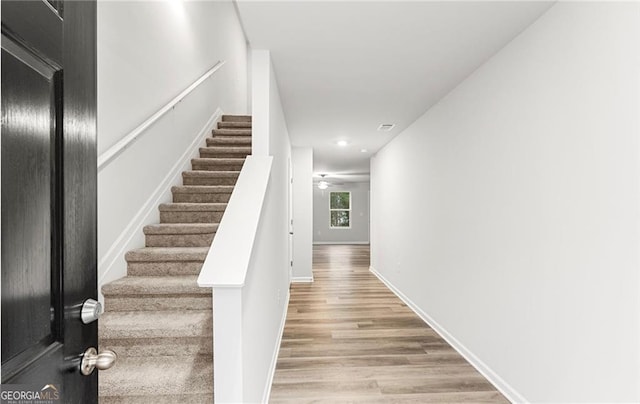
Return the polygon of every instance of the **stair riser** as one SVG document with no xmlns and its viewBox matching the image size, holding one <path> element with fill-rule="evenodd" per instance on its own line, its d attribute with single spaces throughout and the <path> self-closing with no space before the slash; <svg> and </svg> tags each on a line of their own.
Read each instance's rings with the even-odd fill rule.
<svg viewBox="0 0 640 404">
<path fill-rule="evenodd" d="M 239 163 L 200 163 L 196 162 L 192 163 L 192 170 L 211 171 L 240 171 L 243 165 L 244 161 Z"/>
<path fill-rule="evenodd" d="M 142 357 L 165 356 L 185 356 L 188 361 L 190 356 L 211 354 L 213 351 L 213 337 L 192 337 L 190 338 L 145 338 L 117 339 L 101 338 L 100 345 L 111 349 L 124 357 Z"/>
<path fill-rule="evenodd" d="M 233 186 L 237 181 L 237 176 L 232 177 L 183 177 L 183 185 L 203 185 L 207 186 L 224 185 L 228 185 Z"/>
<path fill-rule="evenodd" d="M 160 219 L 161 223 L 218 223 L 221 221 L 224 211 L 205 211 L 201 212 L 187 211 L 172 211 L 170 212 L 160 212 Z"/>
<path fill-rule="evenodd" d="M 222 150 L 220 151 L 212 151 L 204 149 L 200 149 L 200 157 L 203 158 L 245 158 L 252 153 L 249 152 L 239 152 Z"/>
<path fill-rule="evenodd" d="M 127 268 L 127 274 L 130 276 L 155 276 L 178 275 L 197 275 L 199 274 L 203 264 L 202 262 L 185 262 L 178 261 L 174 262 L 129 262 Z"/>
<path fill-rule="evenodd" d="M 207 146 L 213 147 L 218 146 L 234 146 L 232 147 L 241 146 L 251 146 L 252 142 L 250 136 L 223 137 L 218 136 L 214 138 L 207 138 L 206 140 Z"/>
<path fill-rule="evenodd" d="M 207 247 L 211 245 L 215 233 L 207 233 L 203 234 L 190 234 L 168 235 L 158 235 L 154 234 L 145 236 L 147 247 Z"/>
<path fill-rule="evenodd" d="M 252 127 L 252 123 L 250 122 L 218 122 L 218 126 L 217 124 L 218 129 L 236 129 L 240 128 L 245 129 L 251 129 Z"/>
<path fill-rule="evenodd" d="M 213 129 L 212 132 L 213 137 L 220 136 L 250 136 L 253 134 L 252 133 L 251 129 Z"/>
<path fill-rule="evenodd" d="M 162 396 L 169 396 L 176 398 L 183 396 L 196 395 L 200 397 L 213 394 L 213 357 L 209 355 L 194 355 L 183 358 L 174 356 L 170 357 L 153 357 L 149 358 L 139 357 L 130 359 L 123 355 L 118 360 L 111 373 L 100 375 L 99 392 L 100 397 L 129 396 L 145 396 L 152 397 L 155 401 L 143 401 L 151 404 L 164 403 L 181 404 L 185 402 L 180 400 L 170 401 L 164 401 Z M 151 359 L 157 362 L 152 368 L 148 365 Z M 126 400 L 127 404 L 138 403 L 133 400 Z M 200 404 L 206 401 L 199 401 Z"/>
<path fill-rule="evenodd" d="M 205 295 L 183 295 L 177 296 L 149 295 L 141 297 L 139 296 L 119 296 L 105 297 L 105 306 L 111 312 L 116 312 L 129 311 L 134 308 L 139 311 L 168 310 L 207 310 L 212 308 L 212 297 L 210 293 Z"/>
<path fill-rule="evenodd" d="M 174 203 L 225 203 L 229 201 L 231 193 L 191 193 L 173 192 L 173 199 Z"/>
<path fill-rule="evenodd" d="M 222 118 L 222 122 L 252 122 L 252 117 L 249 115 L 223 115 Z"/>
</svg>

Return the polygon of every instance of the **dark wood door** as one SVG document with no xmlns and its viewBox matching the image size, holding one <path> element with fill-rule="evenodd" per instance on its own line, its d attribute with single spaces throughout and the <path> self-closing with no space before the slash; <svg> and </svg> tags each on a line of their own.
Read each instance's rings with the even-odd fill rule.
<svg viewBox="0 0 640 404">
<path fill-rule="evenodd" d="M 80 308 L 87 298 L 97 299 L 96 232 L 96 9 L 94 1 L 3 1 L 2 10 L 1 96 L 2 100 L 1 155 L 1 282 L 2 345 L 1 352 L 3 390 L 12 389 L 6 385 L 53 386 L 61 403 L 97 403 L 97 371 L 85 377 L 78 370 L 85 349 L 97 346 L 97 321 L 85 325 L 80 318 Z"/>
</svg>

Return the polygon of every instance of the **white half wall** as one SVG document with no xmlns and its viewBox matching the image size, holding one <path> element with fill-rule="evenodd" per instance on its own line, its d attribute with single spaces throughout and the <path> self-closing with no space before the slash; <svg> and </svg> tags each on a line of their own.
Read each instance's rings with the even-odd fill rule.
<svg viewBox="0 0 640 404">
<path fill-rule="evenodd" d="M 313 233 L 313 148 L 292 148 L 293 182 L 292 188 L 293 192 L 293 258 L 292 281 L 313 281 L 312 265 Z"/>
<path fill-rule="evenodd" d="M 640 3 L 559 2 L 384 148 L 371 160 L 372 268 L 451 341 L 513 401 L 543 403 L 640 402 L 640 200 L 639 191 L 640 179 Z"/>
<path fill-rule="evenodd" d="M 254 143 L 253 155 L 273 155 L 273 160 L 269 185 L 265 199 L 260 227 L 256 237 L 249 270 L 243 292 L 243 342 L 245 349 L 243 356 L 245 375 L 243 386 L 242 402 L 267 402 L 269 396 L 287 310 L 289 283 L 289 214 L 288 210 L 289 174 L 289 162 L 291 158 L 291 148 L 288 131 L 280 97 L 277 82 L 268 51 L 254 50 L 251 55 L 253 92 L 252 99 L 253 121 L 253 139 L 263 146 L 256 151 Z"/>
<path fill-rule="evenodd" d="M 370 182 L 354 182 L 341 185 L 332 185 L 329 189 L 321 190 L 316 185 L 313 189 L 313 242 L 316 244 L 368 244 L 370 239 L 369 235 L 370 221 L 370 198 L 369 194 Z M 351 192 L 351 228 L 330 228 L 330 208 L 329 199 L 330 193 L 336 191 L 347 191 Z"/>
<path fill-rule="evenodd" d="M 102 153 L 181 92 L 220 60 L 226 61 L 225 65 L 146 131 L 120 155 L 99 171 L 98 178 L 98 232 L 99 286 L 126 274 L 125 251 L 144 246 L 143 225 L 159 221 L 157 204 L 171 201 L 170 186 L 181 183 L 180 172 L 190 168 L 189 159 L 195 156 L 221 113 L 245 113 L 247 106 L 247 54 L 246 41 L 232 2 L 179 2 L 166 0 L 150 2 L 126 1 L 121 2 L 99 1 L 98 6 L 98 154 Z"/>
</svg>

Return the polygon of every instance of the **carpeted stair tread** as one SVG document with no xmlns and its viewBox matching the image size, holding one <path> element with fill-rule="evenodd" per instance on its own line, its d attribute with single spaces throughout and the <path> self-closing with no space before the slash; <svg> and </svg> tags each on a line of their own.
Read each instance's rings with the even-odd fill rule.
<svg viewBox="0 0 640 404">
<path fill-rule="evenodd" d="M 213 327 L 211 310 L 182 310 L 178 311 L 151 311 L 107 312 L 100 317 L 99 327 L 101 340 L 119 339 L 164 338 L 206 337 L 212 335 Z"/>
<path fill-rule="evenodd" d="M 143 230 L 145 235 L 170 235 L 193 234 L 204 234 L 215 233 L 218 227 L 218 223 L 165 223 L 161 224 L 146 225 Z"/>
<path fill-rule="evenodd" d="M 223 115 L 222 118 L 222 122 L 252 122 L 252 116 L 250 115 Z"/>
<path fill-rule="evenodd" d="M 227 164 L 241 164 L 245 162 L 245 158 L 236 158 L 196 158 L 192 159 L 192 163 L 197 162 L 195 163 L 199 163 L 220 164 L 220 165 Z M 230 171 L 229 169 L 224 171 Z M 196 171 L 198 170 L 193 170 Z"/>
<path fill-rule="evenodd" d="M 218 212 L 226 210 L 227 203 L 168 203 L 166 204 L 161 204 L 158 209 L 162 212 L 190 211 L 193 212 Z"/>
<path fill-rule="evenodd" d="M 201 185 L 195 185 L 191 186 L 176 186 L 172 187 L 173 201 L 179 203 L 215 203 L 228 202 L 234 187 L 229 185 L 217 185 L 213 186 Z"/>
<path fill-rule="evenodd" d="M 138 357 L 173 357 L 178 356 L 187 357 L 197 355 L 207 355 L 211 358 L 213 345 L 212 320 L 212 310 L 187 310 L 171 312 L 166 310 L 154 311 L 136 311 L 134 316 L 128 316 L 131 312 L 110 312 L 106 318 L 105 325 L 99 325 L 100 331 L 100 347 L 113 349 L 121 357 L 129 358 Z M 194 315 L 202 312 L 200 316 Z M 171 316 L 166 314 L 175 313 Z"/>
<path fill-rule="evenodd" d="M 183 172 L 183 177 L 187 176 L 194 177 L 215 177 L 217 178 L 222 177 L 224 178 L 229 177 L 233 177 L 237 178 L 241 172 L 236 170 L 222 171 L 211 171 L 193 170 Z"/>
<path fill-rule="evenodd" d="M 102 292 L 105 297 L 122 296 L 132 296 L 175 295 L 183 294 L 186 295 L 211 295 L 211 288 L 199 287 L 197 283 L 197 276 L 193 275 L 185 276 L 128 276 L 112 282 L 102 287 Z"/>
<path fill-rule="evenodd" d="M 121 357 L 133 358 L 134 357 L 174 357 L 178 356 L 187 357 L 192 357 L 198 355 L 208 355 L 211 359 L 213 352 L 213 335 L 206 336 L 157 337 L 125 338 L 117 338 L 101 339 L 99 343 L 101 347 L 111 349 Z"/>
<path fill-rule="evenodd" d="M 194 170 L 219 171 L 230 171 L 241 170 L 245 160 L 245 157 L 227 158 L 211 157 L 213 158 L 195 158 L 191 160 L 192 168 Z"/>
<path fill-rule="evenodd" d="M 235 185 L 239 176 L 239 171 L 186 171 L 182 173 L 183 185 Z"/>
<path fill-rule="evenodd" d="M 209 249 L 209 247 L 146 247 L 130 251 L 125 254 L 125 258 L 127 262 L 172 262 L 191 261 L 204 262 Z"/>
<path fill-rule="evenodd" d="M 219 136 L 248 136 L 252 134 L 252 130 L 250 129 L 212 129 L 212 134 L 214 137 Z"/>
<path fill-rule="evenodd" d="M 158 228 L 150 229 L 145 229 L 145 243 L 146 247 L 210 247 L 216 232 L 218 228 L 194 229 L 183 228 L 191 223 L 163 223 L 177 225 L 175 229 Z M 204 224 L 200 222 L 191 224 Z"/>
<path fill-rule="evenodd" d="M 222 158 L 229 157 L 236 157 L 245 158 L 251 154 L 251 147 L 219 146 L 215 146 L 211 147 L 203 147 L 199 149 L 200 157 L 207 158 L 214 158 L 218 157 Z"/>
<path fill-rule="evenodd" d="M 159 207 L 161 223 L 219 223 L 222 218 L 227 202 L 210 203 L 212 202 L 202 203 L 196 203 L 192 201 L 188 203 L 181 202 L 179 203 L 163 204 Z"/>
<path fill-rule="evenodd" d="M 234 186 L 226 185 L 216 185 L 212 186 L 200 185 L 190 185 L 186 186 L 172 186 L 172 192 L 187 193 L 232 193 Z"/>
<path fill-rule="evenodd" d="M 187 310 L 211 310 L 212 306 L 211 288 L 202 288 L 197 285 L 197 275 L 171 275 L 157 276 L 127 276 L 102 287 L 102 291 L 105 298 L 105 308 L 111 312 L 124 312 L 131 311 L 133 306 L 137 311 L 164 311 Z"/>
<path fill-rule="evenodd" d="M 207 146 L 251 146 L 252 142 L 251 136 L 218 136 L 206 138 L 206 142 Z"/>
<path fill-rule="evenodd" d="M 231 121 L 223 122 L 225 121 L 221 122 L 217 122 L 219 123 L 217 125 L 219 129 L 230 128 L 228 129 L 241 128 L 252 128 L 252 122 L 235 122 Z"/>
<path fill-rule="evenodd" d="M 212 401 L 207 398 L 213 396 L 213 363 L 210 355 L 197 355 L 190 357 L 151 357 L 119 358 L 115 365 L 112 369 L 100 373 L 99 393 L 101 397 L 101 403 L 185 403 L 203 403 Z M 188 398 L 183 401 L 184 396 L 195 396 L 193 401 Z M 115 400 L 120 397 L 120 401 L 108 401 L 112 396 Z M 144 399 L 140 396 L 148 395 Z"/>
<path fill-rule="evenodd" d="M 228 146 L 222 147 L 213 146 L 211 147 L 204 147 L 200 148 L 200 152 L 214 152 L 237 153 L 244 153 L 251 154 L 251 148 L 250 146 L 246 147 L 237 146 L 239 147 L 232 146 Z"/>
</svg>

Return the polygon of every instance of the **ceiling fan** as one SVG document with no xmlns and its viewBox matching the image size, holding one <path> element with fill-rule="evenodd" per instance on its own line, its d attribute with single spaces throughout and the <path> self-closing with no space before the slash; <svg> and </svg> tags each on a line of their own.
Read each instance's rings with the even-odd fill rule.
<svg viewBox="0 0 640 404">
<path fill-rule="evenodd" d="M 328 187 L 345 185 L 346 183 L 365 182 L 369 182 L 369 172 L 344 172 L 342 173 L 322 173 L 314 174 L 314 183 L 316 183 L 320 189 L 327 189 Z"/>
<path fill-rule="evenodd" d="M 331 186 L 335 185 L 326 181 L 325 178 L 328 175 L 326 174 L 320 174 L 318 175 L 322 178 L 321 179 L 317 184 L 318 188 L 322 190 L 324 190 Z"/>
</svg>

